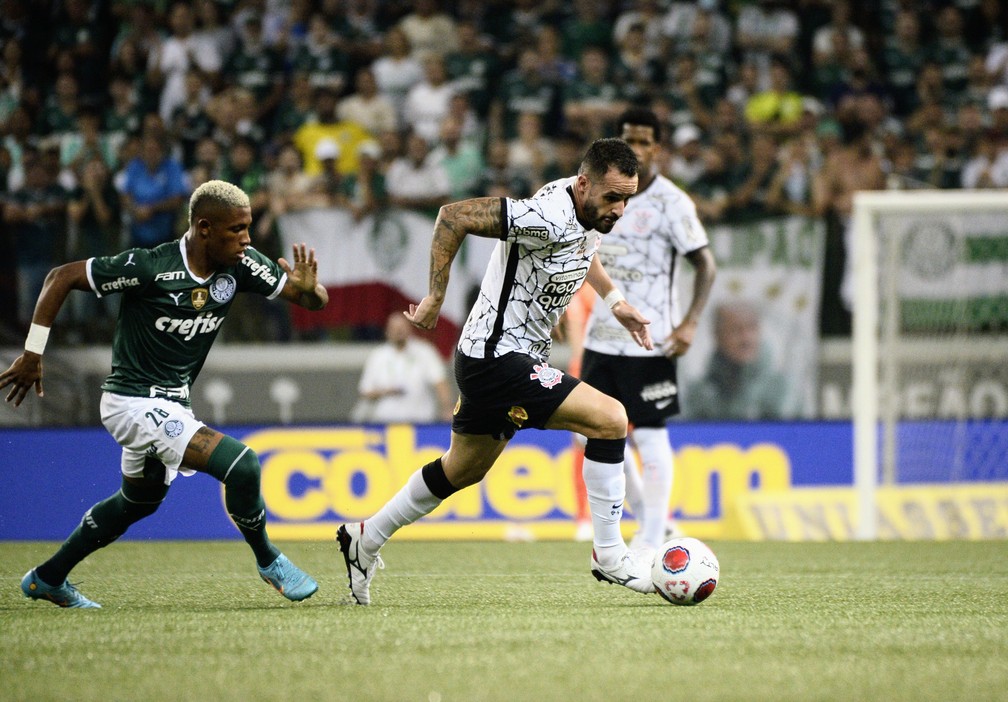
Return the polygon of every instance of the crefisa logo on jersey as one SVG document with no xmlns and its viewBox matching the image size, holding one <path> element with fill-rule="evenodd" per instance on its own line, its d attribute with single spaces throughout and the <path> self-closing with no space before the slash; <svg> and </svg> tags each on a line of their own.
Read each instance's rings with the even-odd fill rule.
<svg viewBox="0 0 1008 702">
<path fill-rule="evenodd" d="M 210 295 L 217 303 L 224 303 L 230 300 L 235 293 L 236 287 L 236 280 L 230 275 L 224 274 L 217 277 L 213 282 L 210 288 Z"/>
</svg>

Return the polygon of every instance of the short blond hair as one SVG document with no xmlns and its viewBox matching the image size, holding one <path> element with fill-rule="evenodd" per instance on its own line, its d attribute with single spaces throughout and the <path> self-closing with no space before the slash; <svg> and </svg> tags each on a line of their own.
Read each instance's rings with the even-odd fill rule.
<svg viewBox="0 0 1008 702">
<path fill-rule="evenodd" d="M 250 200 L 247 194 L 239 187 L 231 183 L 220 180 L 210 180 L 197 187 L 191 196 L 189 204 L 189 222 L 193 222 L 193 215 L 195 211 L 208 205 L 213 206 L 222 206 L 230 208 L 250 208 Z"/>
</svg>

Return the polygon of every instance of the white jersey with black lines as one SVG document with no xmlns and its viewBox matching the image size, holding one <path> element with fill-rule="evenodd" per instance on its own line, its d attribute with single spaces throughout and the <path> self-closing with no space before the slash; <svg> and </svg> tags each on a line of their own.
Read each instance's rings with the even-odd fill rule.
<svg viewBox="0 0 1008 702">
<path fill-rule="evenodd" d="M 488 264 L 477 299 L 462 330 L 458 348 L 462 354 L 475 358 L 496 358 L 514 350 L 543 361 L 548 358 L 551 345 L 551 332 L 573 296 L 583 283 L 600 242 L 601 234 L 584 228 L 577 219 L 572 191 L 576 176 L 547 183 L 532 198 L 517 200 L 502 197 L 502 232 Z"/>
<path fill-rule="evenodd" d="M 681 318 L 675 278 L 682 255 L 706 246 L 708 242 L 707 234 L 697 215 L 695 205 L 686 193 L 665 176 L 657 175 L 645 190 L 637 193 L 629 199 L 624 213 L 599 248 L 600 259 L 611 279 L 623 292 L 628 302 L 636 307 L 650 322 L 650 333 L 655 342 L 655 349 L 649 351 L 637 345 L 629 333 L 604 304 L 594 305 L 586 330 L 585 348 L 604 354 L 626 356 L 662 356 L 660 343 L 666 339 Z"/>
</svg>

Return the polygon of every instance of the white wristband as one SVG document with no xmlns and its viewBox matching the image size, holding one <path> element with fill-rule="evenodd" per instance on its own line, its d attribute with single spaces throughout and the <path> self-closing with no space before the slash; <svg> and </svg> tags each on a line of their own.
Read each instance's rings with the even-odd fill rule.
<svg viewBox="0 0 1008 702">
<path fill-rule="evenodd" d="M 51 328 L 32 323 L 29 330 L 25 343 L 25 350 L 41 355 L 43 354 Z"/>
<path fill-rule="evenodd" d="M 613 288 L 603 299 L 609 308 L 612 309 L 619 303 L 625 301 L 625 298 L 622 293 L 618 288 Z"/>
</svg>

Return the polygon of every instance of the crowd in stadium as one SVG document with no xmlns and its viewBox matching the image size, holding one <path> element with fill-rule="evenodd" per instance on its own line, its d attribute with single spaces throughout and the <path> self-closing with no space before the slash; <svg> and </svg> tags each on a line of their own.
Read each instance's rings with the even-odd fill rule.
<svg viewBox="0 0 1008 702">
<path fill-rule="evenodd" d="M 389 205 L 435 213 L 442 203 L 474 195 L 528 196 L 550 179 L 573 174 L 585 147 L 594 137 L 614 135 L 613 120 L 628 104 L 647 105 L 667 124 L 662 171 L 692 194 L 704 223 L 734 223 L 785 213 L 826 218 L 828 243 L 822 331 L 842 335 L 850 326 L 838 294 L 845 224 L 854 190 L 889 188 L 984 188 L 1008 186 L 1008 5 L 998 0 L 883 0 L 871 4 L 836 0 L 455 0 L 148 0 L 2 0 L 0 18 L 0 343 L 20 343 L 46 271 L 61 262 L 162 242 L 183 233 L 189 192 L 208 178 L 230 180 L 252 196 L 256 247 L 273 257 L 281 255 L 275 219 L 290 209 L 341 206 L 360 216 Z M 105 341 L 111 328 L 108 312 L 82 302 L 69 341 Z M 250 325 L 249 339 L 289 338 L 282 325 Z"/>
</svg>

